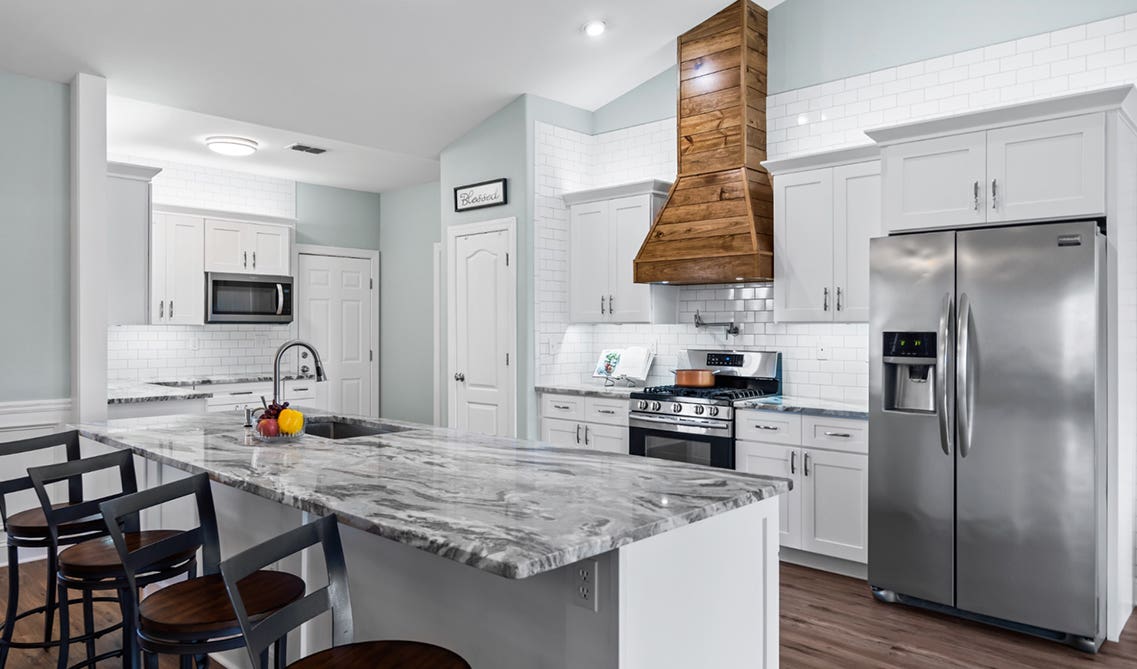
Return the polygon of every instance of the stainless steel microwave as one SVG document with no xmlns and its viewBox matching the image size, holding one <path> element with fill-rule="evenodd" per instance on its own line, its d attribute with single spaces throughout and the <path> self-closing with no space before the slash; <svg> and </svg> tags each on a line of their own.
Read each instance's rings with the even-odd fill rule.
<svg viewBox="0 0 1137 669">
<path fill-rule="evenodd" d="M 286 276 L 257 275 L 207 272 L 205 276 L 206 288 L 206 323 L 291 323 L 293 319 L 293 277 Z"/>
</svg>

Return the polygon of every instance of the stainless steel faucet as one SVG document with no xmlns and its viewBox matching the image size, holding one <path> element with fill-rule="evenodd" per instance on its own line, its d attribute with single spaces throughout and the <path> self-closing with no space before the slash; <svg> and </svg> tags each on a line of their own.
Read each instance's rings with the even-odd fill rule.
<svg viewBox="0 0 1137 669">
<path fill-rule="evenodd" d="M 327 380 L 319 354 L 312 345 L 301 340 L 296 339 L 288 341 L 281 345 L 277 351 L 275 357 L 273 369 L 273 401 L 279 401 L 281 396 L 280 390 L 281 378 L 281 363 L 283 356 L 288 349 L 295 347 L 302 347 L 307 349 L 312 354 L 314 362 L 316 379 L 317 382 L 322 382 Z"/>
</svg>

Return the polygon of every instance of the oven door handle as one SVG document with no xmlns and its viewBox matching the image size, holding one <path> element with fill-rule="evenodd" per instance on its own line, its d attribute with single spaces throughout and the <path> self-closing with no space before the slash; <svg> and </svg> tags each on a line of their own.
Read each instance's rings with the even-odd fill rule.
<svg viewBox="0 0 1137 669">
<path fill-rule="evenodd" d="M 728 422 L 665 416 L 643 415 L 636 414 L 629 417 L 630 422 L 634 427 L 636 422 L 645 423 L 653 423 L 658 425 L 694 427 L 729 432 L 732 430 L 732 424 Z"/>
</svg>

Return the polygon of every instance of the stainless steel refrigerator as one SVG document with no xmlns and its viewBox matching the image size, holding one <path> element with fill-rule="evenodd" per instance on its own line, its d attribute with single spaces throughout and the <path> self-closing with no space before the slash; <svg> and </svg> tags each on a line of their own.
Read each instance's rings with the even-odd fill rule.
<svg viewBox="0 0 1137 669">
<path fill-rule="evenodd" d="M 1096 651 L 1105 630 L 1106 293 L 1104 236 L 1094 220 L 1008 227 L 908 234 L 872 240 L 871 250 L 869 514 L 868 579 L 878 599 L 920 605 L 1024 630 Z"/>
</svg>

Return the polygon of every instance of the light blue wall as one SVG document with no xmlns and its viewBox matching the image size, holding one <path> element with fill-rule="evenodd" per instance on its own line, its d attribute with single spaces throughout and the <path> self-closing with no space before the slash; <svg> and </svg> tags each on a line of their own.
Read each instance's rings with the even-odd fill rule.
<svg viewBox="0 0 1137 669">
<path fill-rule="evenodd" d="M 769 70 L 768 93 L 772 94 L 886 68 L 1137 11 L 1137 0 L 856 0 L 788 0 L 769 11 Z"/>
<path fill-rule="evenodd" d="M 297 182 L 296 187 L 296 243 L 376 250 L 380 248 L 380 194 Z"/>
<path fill-rule="evenodd" d="M 608 132 L 668 118 L 676 116 L 678 84 L 678 66 L 672 66 L 593 112 L 592 127 L 593 134 Z"/>
<path fill-rule="evenodd" d="M 70 397 L 70 255 L 69 236 L 70 214 L 70 133 L 69 86 L 0 72 L 0 263 L 0 286 L 5 286 L 0 304 L 0 401 L 16 401 Z"/>
<path fill-rule="evenodd" d="M 382 335 L 380 346 L 381 413 L 383 417 L 429 424 L 433 422 L 433 384 L 426 382 L 431 379 L 433 359 L 433 244 L 440 240 L 441 209 L 439 195 L 439 181 L 382 193 L 380 200 L 382 225 L 380 229 L 381 271 L 381 325 Z"/>
</svg>

